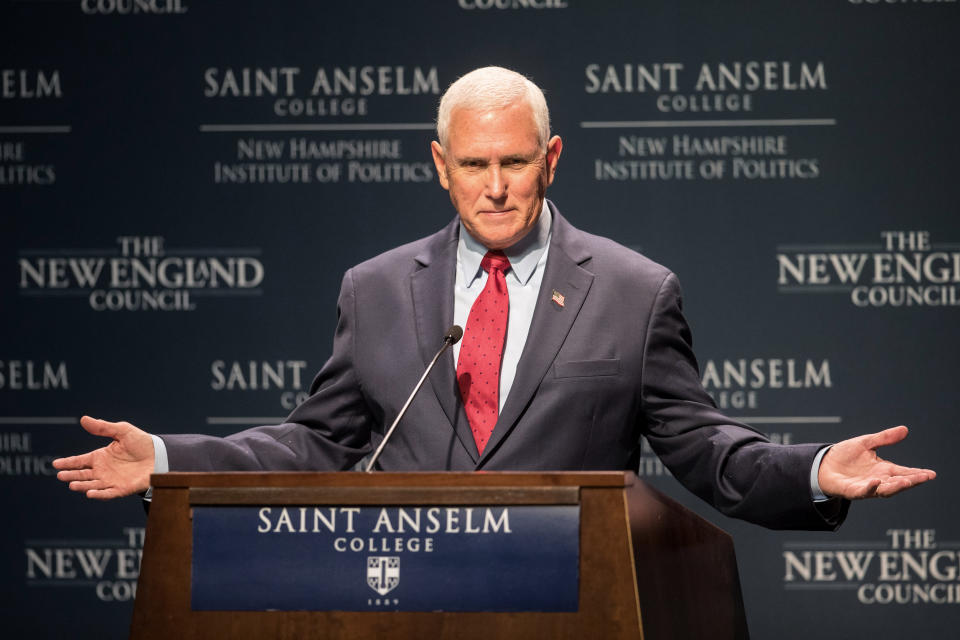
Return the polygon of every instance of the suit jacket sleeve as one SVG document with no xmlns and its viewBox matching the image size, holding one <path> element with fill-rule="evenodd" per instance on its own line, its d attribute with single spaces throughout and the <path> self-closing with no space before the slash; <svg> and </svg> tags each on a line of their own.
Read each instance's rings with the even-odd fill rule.
<svg viewBox="0 0 960 640">
<path fill-rule="evenodd" d="M 283 424 L 253 428 L 222 438 L 204 435 L 161 435 L 167 450 L 171 471 L 322 470 L 340 470 L 349 468 L 370 451 L 370 431 L 374 422 L 360 384 L 357 379 L 353 360 L 356 316 L 352 270 L 344 275 L 338 303 L 338 319 L 332 355 L 312 382 L 309 398 L 296 408 Z"/>
<path fill-rule="evenodd" d="M 703 389 L 693 351 L 690 330 L 683 316 L 679 284 L 674 274 L 667 274 L 656 297 L 647 332 L 642 383 L 642 418 L 645 422 L 644 431 L 652 448 L 681 483 L 725 514 L 776 529 L 835 529 L 845 517 L 849 502 L 840 500 L 816 503 L 812 500 L 809 479 L 813 460 L 823 444 L 781 445 L 770 443 L 763 435 L 744 425 L 731 421 L 715 408 L 713 401 Z"/>
</svg>

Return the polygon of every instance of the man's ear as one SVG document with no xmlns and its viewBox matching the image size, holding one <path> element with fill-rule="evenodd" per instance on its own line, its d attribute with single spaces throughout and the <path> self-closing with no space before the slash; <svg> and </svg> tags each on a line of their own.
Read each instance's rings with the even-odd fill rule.
<svg viewBox="0 0 960 640">
<path fill-rule="evenodd" d="M 431 150 L 433 159 L 441 186 L 445 189 L 449 190 L 449 185 L 446 170 L 446 165 L 443 147 L 436 141 L 431 141 Z"/>
<path fill-rule="evenodd" d="M 547 185 L 552 184 L 563 146 L 562 139 L 558 136 L 553 136 L 549 141 L 547 145 L 547 153 L 546 157 L 547 165 Z"/>
</svg>

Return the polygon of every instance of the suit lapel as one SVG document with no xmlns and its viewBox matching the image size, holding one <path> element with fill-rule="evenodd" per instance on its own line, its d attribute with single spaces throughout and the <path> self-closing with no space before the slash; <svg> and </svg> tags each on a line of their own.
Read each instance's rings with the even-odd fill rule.
<svg viewBox="0 0 960 640">
<path fill-rule="evenodd" d="M 482 465 L 493 454 L 502 440 L 512 431 L 556 357 L 585 300 L 593 280 L 593 274 L 580 266 L 590 258 L 590 254 L 574 236 L 576 232 L 551 204 L 554 221 L 551 243 L 544 274 L 525 346 L 518 364 L 513 384 L 478 466 Z M 552 300 L 554 290 L 564 295 L 562 307 Z"/>
<path fill-rule="evenodd" d="M 453 322 L 456 256 L 459 225 L 456 218 L 416 259 L 420 266 L 411 276 L 411 290 L 414 309 L 419 350 L 425 366 L 430 362 L 442 344 L 442 338 Z M 460 401 L 455 378 L 455 366 L 452 349 L 447 349 L 429 376 L 430 383 L 437 398 L 458 438 L 473 461 L 477 461 L 479 453 Z"/>
</svg>

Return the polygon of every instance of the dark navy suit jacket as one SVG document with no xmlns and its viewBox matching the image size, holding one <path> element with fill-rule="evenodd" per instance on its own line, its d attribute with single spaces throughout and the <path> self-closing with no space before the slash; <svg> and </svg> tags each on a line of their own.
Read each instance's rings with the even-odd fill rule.
<svg viewBox="0 0 960 640">
<path fill-rule="evenodd" d="M 678 280 L 669 270 L 610 240 L 584 233 L 571 226 L 550 202 L 554 219 L 548 258 L 529 333 L 511 389 L 483 455 L 478 454 L 458 393 L 451 349 L 445 353 L 384 450 L 378 464 L 385 470 L 637 470 L 643 435 L 678 481 L 726 514 L 777 528 L 835 528 L 847 507 L 838 503 L 825 510 L 811 502 L 809 479 L 812 462 L 821 445 L 774 445 L 756 432 L 723 416 L 703 389 L 692 349 L 689 328 L 682 314 Z M 333 353 L 312 384 L 310 397 L 292 412 L 284 424 L 252 429 L 222 439 L 198 435 L 164 436 L 171 470 L 346 470 L 376 447 L 453 321 L 455 267 L 459 227 L 456 219 L 438 233 L 387 252 L 349 270 L 343 279 Z M 563 296 L 563 306 L 552 300 L 554 290 Z"/>
</svg>

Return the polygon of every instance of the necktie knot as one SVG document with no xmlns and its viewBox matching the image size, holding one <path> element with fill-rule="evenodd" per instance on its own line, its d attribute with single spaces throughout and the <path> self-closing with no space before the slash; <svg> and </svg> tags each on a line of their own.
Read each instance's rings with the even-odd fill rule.
<svg viewBox="0 0 960 640">
<path fill-rule="evenodd" d="M 494 270 L 504 272 L 511 267 L 509 260 L 502 251 L 496 250 L 492 250 L 487 252 L 481 262 L 481 268 L 489 273 Z"/>
</svg>

